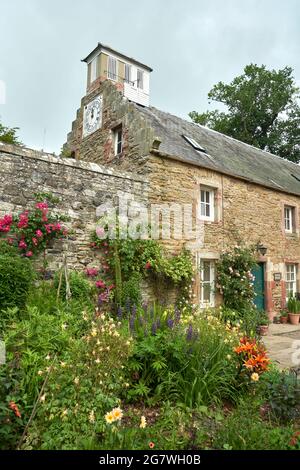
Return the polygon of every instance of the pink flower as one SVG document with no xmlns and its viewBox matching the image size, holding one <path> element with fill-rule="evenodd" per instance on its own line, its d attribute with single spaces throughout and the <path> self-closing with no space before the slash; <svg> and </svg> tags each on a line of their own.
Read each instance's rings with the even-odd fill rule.
<svg viewBox="0 0 300 470">
<path fill-rule="evenodd" d="M 52 232 L 53 224 L 46 224 L 45 227 L 46 232 L 49 234 Z"/>
<path fill-rule="evenodd" d="M 38 239 L 34 237 L 32 239 L 33 244 L 36 246 L 38 245 Z"/>
<path fill-rule="evenodd" d="M 43 235 L 42 231 L 38 229 L 37 231 L 36 229 L 36 235 L 38 238 L 42 238 L 43 236 Z"/>
<path fill-rule="evenodd" d="M 18 229 L 19 228 L 27 228 L 28 224 L 28 211 L 26 211 L 19 215 Z"/>
<path fill-rule="evenodd" d="M 53 228 L 55 231 L 59 231 L 63 228 L 62 227 L 60 223 L 56 223 L 53 227 Z"/>
<path fill-rule="evenodd" d="M 99 239 L 100 237 L 101 239 L 104 238 L 105 231 L 103 227 L 97 227 L 96 229 L 96 233 Z"/>
<path fill-rule="evenodd" d="M 97 280 L 95 284 L 97 288 L 105 288 L 105 282 L 102 280 Z"/>
<path fill-rule="evenodd" d="M 32 257 L 33 256 L 33 252 L 32 251 L 28 251 L 26 254 L 26 257 Z"/>
<path fill-rule="evenodd" d="M 48 206 L 47 202 L 40 202 L 38 203 L 34 206 L 38 209 L 44 211 L 42 212 L 46 212 L 48 210 Z"/>
<path fill-rule="evenodd" d="M 99 271 L 97 268 L 87 268 L 86 271 L 87 276 L 92 277 L 98 276 L 97 275 Z"/>
<path fill-rule="evenodd" d="M 27 247 L 27 243 L 23 240 L 22 239 L 19 243 L 19 245 L 18 245 L 20 249 L 26 249 Z"/>
</svg>

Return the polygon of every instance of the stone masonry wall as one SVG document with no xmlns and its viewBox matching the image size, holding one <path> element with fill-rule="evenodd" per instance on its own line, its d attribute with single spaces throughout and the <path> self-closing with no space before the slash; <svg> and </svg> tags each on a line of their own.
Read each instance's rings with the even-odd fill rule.
<svg viewBox="0 0 300 470">
<path fill-rule="evenodd" d="M 99 164 L 141 174 L 147 174 L 146 160 L 155 137 L 152 129 L 147 123 L 140 113 L 136 112 L 136 105 L 124 98 L 122 92 L 109 79 L 97 84 L 97 88 L 87 95 L 81 101 L 81 106 L 77 113 L 76 119 L 72 125 L 72 130 L 68 135 L 67 143 L 65 147 L 74 154 L 75 158 L 80 160 L 99 163 Z M 103 98 L 102 123 L 102 127 L 89 136 L 82 138 L 83 118 L 84 106 L 91 101 L 101 93 Z M 123 148 L 121 154 L 114 156 L 113 134 L 112 130 L 122 124 L 123 136 Z"/>
<path fill-rule="evenodd" d="M 56 242 L 53 248 L 49 250 L 47 258 L 50 264 L 50 269 L 55 269 L 61 265 L 63 251 L 67 248 L 68 263 L 71 268 L 82 269 L 93 262 L 94 253 L 90 248 L 90 234 L 95 228 L 97 206 L 111 200 L 115 201 L 119 191 L 131 194 L 136 201 L 147 202 L 148 188 L 147 180 L 136 175 L 110 169 L 102 167 L 94 163 L 80 162 L 73 159 L 59 158 L 52 155 L 0 144 L 0 217 L 7 213 L 15 213 L 34 206 L 34 193 L 41 192 L 51 193 L 60 199 L 57 211 L 70 217 L 70 222 L 65 223 L 73 233 L 67 243 L 61 240 Z"/>
<path fill-rule="evenodd" d="M 186 240 L 168 240 L 164 242 L 171 252 L 177 252 L 184 246 L 190 247 L 195 254 L 205 258 L 218 259 L 222 251 L 237 244 L 242 241 L 248 244 L 255 244 L 259 242 L 267 247 L 267 254 L 263 257 L 258 255 L 257 260 L 265 263 L 265 296 L 266 308 L 271 316 L 285 306 L 285 267 L 286 263 L 300 264 L 300 240 L 299 235 L 300 198 L 292 195 L 270 189 L 212 171 L 190 165 L 162 156 L 158 152 L 152 154 L 149 164 L 151 177 L 150 181 L 149 202 L 193 204 L 193 214 L 195 219 L 200 195 L 200 185 L 208 186 L 215 189 L 216 203 L 215 207 L 216 215 L 215 222 L 204 222 L 204 241 L 203 245 L 196 246 Z M 295 233 L 287 234 L 284 229 L 283 210 L 285 204 L 295 207 L 297 227 Z M 275 282 L 273 275 L 276 271 L 282 275 L 282 281 Z M 199 295 L 199 279 L 195 281 L 195 296 Z M 300 291 L 300 273 L 298 268 L 298 291 Z"/>
</svg>

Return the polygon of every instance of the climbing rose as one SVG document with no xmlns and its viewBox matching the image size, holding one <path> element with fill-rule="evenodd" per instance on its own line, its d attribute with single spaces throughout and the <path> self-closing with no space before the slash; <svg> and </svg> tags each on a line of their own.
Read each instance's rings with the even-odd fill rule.
<svg viewBox="0 0 300 470">
<path fill-rule="evenodd" d="M 28 251 L 26 254 L 26 257 L 32 257 L 33 256 L 33 252 L 32 251 Z"/>
<path fill-rule="evenodd" d="M 43 236 L 43 235 L 42 231 L 38 229 L 37 231 L 36 229 L 36 235 L 38 238 L 42 238 Z"/>
<path fill-rule="evenodd" d="M 27 247 L 27 245 L 25 241 L 23 240 L 22 239 L 19 243 L 19 245 L 18 245 L 20 249 L 26 249 Z"/>
</svg>

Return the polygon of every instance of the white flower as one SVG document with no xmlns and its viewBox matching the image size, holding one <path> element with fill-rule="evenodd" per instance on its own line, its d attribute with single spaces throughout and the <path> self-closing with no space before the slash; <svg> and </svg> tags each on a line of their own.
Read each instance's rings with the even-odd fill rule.
<svg viewBox="0 0 300 470">
<path fill-rule="evenodd" d="M 63 323 L 61 327 L 63 330 L 67 329 L 67 324 L 65 323 Z"/>
<path fill-rule="evenodd" d="M 47 361 L 51 359 L 51 356 L 48 354 L 45 359 L 47 360 Z"/>
<path fill-rule="evenodd" d="M 74 382 L 77 386 L 79 383 L 79 378 L 77 377 L 75 377 Z"/>
<path fill-rule="evenodd" d="M 94 423 L 95 421 L 95 417 L 94 410 L 92 410 L 89 415 L 89 421 L 90 423 Z"/>
<path fill-rule="evenodd" d="M 43 371 L 41 370 L 39 370 L 37 374 L 40 376 L 43 375 Z"/>
<path fill-rule="evenodd" d="M 40 398 L 41 403 L 42 402 L 45 402 L 46 394 L 43 394 Z"/>
</svg>

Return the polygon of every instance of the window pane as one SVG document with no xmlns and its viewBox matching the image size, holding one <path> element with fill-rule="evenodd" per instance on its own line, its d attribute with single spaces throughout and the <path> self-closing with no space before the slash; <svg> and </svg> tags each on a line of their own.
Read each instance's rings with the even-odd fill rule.
<svg viewBox="0 0 300 470">
<path fill-rule="evenodd" d="M 201 203 L 201 216 L 205 216 L 206 214 L 206 207 L 204 203 Z"/>
<path fill-rule="evenodd" d="M 131 66 L 129 64 L 125 64 L 125 80 L 127 83 L 131 82 Z"/>
<path fill-rule="evenodd" d="M 211 265 L 210 261 L 203 261 L 203 279 L 201 279 L 205 282 L 206 281 L 210 282 L 210 265 Z"/>
<path fill-rule="evenodd" d="M 204 285 L 203 283 L 203 302 L 210 302 L 210 296 L 211 288 L 209 283 L 205 283 Z"/>
<path fill-rule="evenodd" d="M 142 71 L 138 69 L 137 72 L 137 87 L 141 89 L 143 89 L 143 71 Z"/>
<path fill-rule="evenodd" d="M 201 190 L 201 202 L 205 202 L 205 191 Z"/>
<path fill-rule="evenodd" d="M 206 204 L 206 216 L 209 217 L 210 217 L 210 205 L 208 204 Z"/>
</svg>

